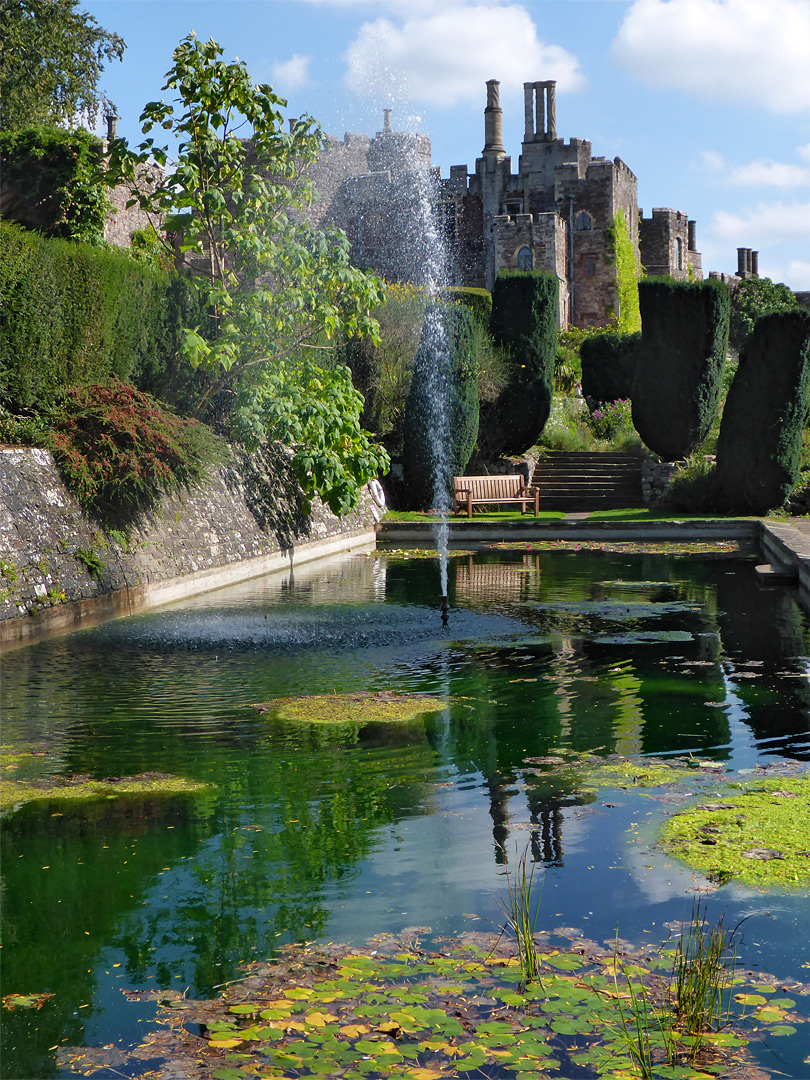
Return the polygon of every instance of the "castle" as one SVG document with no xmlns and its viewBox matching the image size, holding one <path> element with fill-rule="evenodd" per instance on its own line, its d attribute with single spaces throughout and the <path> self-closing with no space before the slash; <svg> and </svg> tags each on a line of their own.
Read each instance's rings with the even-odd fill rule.
<svg viewBox="0 0 810 1080">
<path fill-rule="evenodd" d="M 343 227 L 351 242 L 354 265 L 378 271 L 391 280 L 419 280 L 419 260 L 413 249 L 426 240 L 419 212 L 428 188 L 435 222 L 445 241 L 447 279 L 451 284 L 492 288 L 497 273 L 504 267 L 554 272 L 560 283 L 559 325 L 605 326 L 620 312 L 613 223 L 622 214 L 637 263 L 651 275 L 669 275 L 682 280 L 702 278 L 701 257 L 695 246 L 695 224 L 682 212 L 657 207 L 648 219 L 639 214 L 636 176 L 620 158 L 593 157 L 589 140 L 557 138 L 555 81 L 524 83 L 525 132 L 516 173 L 503 145 L 503 121 L 498 80 L 489 80 L 484 115 L 484 147 L 471 174 L 465 165 L 451 166 L 449 179 L 432 166 L 430 140 L 425 136 L 391 129 L 391 110 L 385 110 L 383 129 L 373 137 L 350 133 L 341 140 L 333 138 L 311 172 L 321 200 L 311 210 L 311 223 Z"/>
</svg>

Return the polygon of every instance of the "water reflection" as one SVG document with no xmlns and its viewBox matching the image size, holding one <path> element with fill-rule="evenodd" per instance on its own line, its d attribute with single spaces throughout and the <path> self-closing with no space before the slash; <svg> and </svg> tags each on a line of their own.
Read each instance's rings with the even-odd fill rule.
<svg viewBox="0 0 810 1080">
<path fill-rule="evenodd" d="M 51 1047 L 63 1042 L 115 1041 L 143 1034 L 121 1005 L 120 986 L 176 986 L 203 993 L 234 975 L 239 963 L 294 939 L 355 938 L 416 924 L 447 931 L 463 926 L 466 912 L 497 920 L 494 894 L 504 890 L 504 863 L 527 842 L 548 876 L 554 912 L 582 919 L 598 893 L 606 932 L 653 915 L 650 905 L 673 903 L 686 884 L 669 866 L 664 879 L 626 848 L 635 803 L 606 813 L 568 777 L 550 774 L 526 761 L 564 749 L 599 754 L 699 753 L 745 768 L 776 754 L 800 757 L 808 753 L 808 622 L 791 591 L 760 591 L 749 565 L 728 559 L 693 562 L 660 556 L 552 551 L 460 556 L 450 561 L 451 619 L 445 631 L 436 612 L 436 563 L 375 557 L 340 560 L 325 568 L 247 584 L 154 613 L 20 649 L 4 659 L 3 702 L 5 740 L 41 751 L 20 767 L 26 776 L 117 776 L 164 769 L 210 785 L 201 796 L 34 803 L 5 820 L 5 993 L 50 991 L 56 995 L 38 1014 L 10 1013 L 5 1033 L 8 1076 L 55 1076 Z M 370 727 L 351 738 L 259 715 L 250 704 L 284 695 L 394 689 L 438 694 L 447 708 L 402 729 Z"/>
</svg>

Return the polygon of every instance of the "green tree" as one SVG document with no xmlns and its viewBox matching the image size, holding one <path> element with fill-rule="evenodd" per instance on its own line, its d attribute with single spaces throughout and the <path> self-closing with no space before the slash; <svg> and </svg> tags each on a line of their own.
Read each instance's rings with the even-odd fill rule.
<svg viewBox="0 0 810 1080">
<path fill-rule="evenodd" d="M 797 310 L 799 306 L 794 294 L 786 284 L 774 283 L 770 278 L 750 277 L 742 280 L 732 291 L 729 341 L 732 347 L 739 351 L 752 331 L 757 320 L 768 314 Z"/>
<path fill-rule="evenodd" d="M 75 10 L 78 0 L 4 0 L 1 6 L 2 48 L 0 52 L 0 130 L 13 130 L 47 123 L 70 126 L 80 114 L 93 125 L 100 110 L 114 110 L 112 103 L 97 87 L 106 62 L 122 57 L 126 45 L 121 37 L 105 30 L 89 14 Z"/>
<path fill-rule="evenodd" d="M 197 404 L 197 415 L 209 415 L 212 404 L 238 401 L 237 433 L 249 443 L 272 438 L 295 444 L 294 466 L 308 496 L 318 492 L 335 512 L 343 513 L 355 506 L 361 485 L 389 465 L 386 452 L 370 442 L 360 427 L 348 369 L 334 363 L 333 342 L 346 336 L 378 336 L 372 311 L 384 298 L 382 281 L 351 266 L 346 235 L 337 230 L 318 231 L 305 224 L 303 212 L 314 194 L 305 169 L 325 144 L 321 129 L 309 116 L 301 118 L 285 133 L 281 110 L 286 104 L 267 84 L 253 85 L 244 63 L 223 61 L 223 48 L 213 40 L 203 43 L 191 34 L 177 46 L 164 89 L 176 92 L 174 102 L 149 102 L 141 117 L 144 136 L 157 127 L 171 132 L 180 143 L 171 167 L 169 150 L 148 136 L 134 151 L 121 139 L 111 145 L 108 183 L 129 182 L 133 199 L 160 221 L 185 259 L 184 269 L 205 303 L 209 316 L 204 324 L 183 328 L 181 353 L 193 368 L 205 368 L 213 375 Z M 326 370 L 314 362 L 312 355 L 324 356 Z"/>
</svg>

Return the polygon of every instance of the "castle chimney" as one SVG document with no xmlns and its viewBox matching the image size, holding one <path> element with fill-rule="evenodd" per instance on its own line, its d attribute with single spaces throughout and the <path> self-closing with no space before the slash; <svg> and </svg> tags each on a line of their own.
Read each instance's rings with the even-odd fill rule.
<svg viewBox="0 0 810 1080">
<path fill-rule="evenodd" d="M 107 132 L 107 141 L 111 142 L 117 138 L 117 122 L 119 118 L 115 113 L 111 112 L 111 113 L 106 114 Z"/>
<path fill-rule="evenodd" d="M 751 272 L 752 276 L 759 277 L 758 268 L 758 251 L 751 251 Z"/>
<path fill-rule="evenodd" d="M 390 133 L 392 129 L 391 123 L 392 109 L 388 108 L 383 110 L 383 133 Z"/>
<path fill-rule="evenodd" d="M 696 244 L 696 221 L 690 219 L 687 224 L 688 236 L 688 251 L 697 251 Z"/>
<path fill-rule="evenodd" d="M 503 152 L 503 114 L 499 104 L 499 80 L 487 80 L 487 105 L 485 109 L 485 145 L 483 149 L 484 154 L 488 151 Z"/>
<path fill-rule="evenodd" d="M 738 262 L 737 275 L 740 277 L 745 278 L 747 274 L 747 257 L 749 249 L 742 247 L 737 248 Z"/>
<path fill-rule="evenodd" d="M 556 118 L 556 81 L 549 81 L 545 84 L 547 91 L 547 128 L 546 133 L 548 138 L 552 140 L 557 139 Z"/>
<path fill-rule="evenodd" d="M 524 90 L 524 108 L 525 120 L 524 141 L 532 141 L 535 132 L 534 121 L 534 98 L 535 84 L 527 82 L 523 84 Z"/>
<path fill-rule="evenodd" d="M 296 130 L 298 122 L 298 118 L 288 118 L 289 128 L 289 133 L 294 134 Z"/>
</svg>

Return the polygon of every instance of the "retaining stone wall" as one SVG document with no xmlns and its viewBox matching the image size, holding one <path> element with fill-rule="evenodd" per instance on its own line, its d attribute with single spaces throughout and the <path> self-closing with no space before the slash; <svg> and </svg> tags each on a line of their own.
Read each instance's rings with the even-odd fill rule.
<svg viewBox="0 0 810 1080">
<path fill-rule="evenodd" d="M 183 585 L 177 592 L 188 593 L 259 574 L 329 541 L 374 540 L 370 497 L 364 492 L 358 512 L 340 520 L 316 499 L 310 518 L 300 512 L 302 498 L 283 451 L 266 451 L 252 457 L 236 454 L 211 474 L 204 486 L 163 499 L 151 517 L 128 534 L 106 533 L 86 518 L 65 487 L 48 450 L 0 446 L 0 641 L 12 642 L 39 635 L 41 625 L 63 629 L 93 619 L 128 613 L 171 598 L 171 585 Z"/>
</svg>

